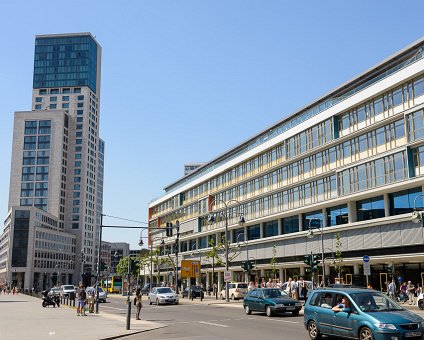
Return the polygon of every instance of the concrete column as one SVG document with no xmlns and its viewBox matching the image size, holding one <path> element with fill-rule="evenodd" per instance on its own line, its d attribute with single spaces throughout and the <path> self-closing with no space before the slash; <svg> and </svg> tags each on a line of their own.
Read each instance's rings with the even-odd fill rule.
<svg viewBox="0 0 424 340">
<path fill-rule="evenodd" d="M 221 285 L 222 277 L 223 273 L 220 271 L 218 271 L 217 276 L 218 276 L 218 280 L 217 284 L 218 288 L 218 297 L 219 295 L 222 290 L 222 283 Z"/>
<path fill-rule="evenodd" d="M 283 282 L 284 284 L 285 280 L 284 274 L 284 270 L 283 268 L 279 268 L 279 275 L 281 282 Z"/>
<path fill-rule="evenodd" d="M 278 234 L 281 235 L 283 234 L 282 221 L 282 220 L 280 217 L 278 220 Z"/>
<path fill-rule="evenodd" d="M 348 223 L 352 223 L 357 221 L 357 215 L 356 206 L 356 202 L 352 201 L 350 201 L 347 203 L 348 211 Z"/>
<path fill-rule="evenodd" d="M 353 274 L 355 275 L 359 275 L 360 273 L 359 266 L 360 265 L 355 263 L 353 266 Z"/>
<path fill-rule="evenodd" d="M 390 205 L 389 196 L 386 192 L 383 196 L 384 198 L 384 205 L 385 217 L 389 217 L 390 215 Z"/>
<path fill-rule="evenodd" d="M 260 238 L 262 239 L 264 237 L 263 228 L 263 223 L 260 223 Z"/>
<path fill-rule="evenodd" d="M 303 224 L 303 215 L 301 214 L 298 215 L 299 225 L 299 231 L 301 231 L 305 230 L 305 228 Z"/>
<path fill-rule="evenodd" d="M 328 227 L 328 223 L 327 218 L 326 208 L 323 208 L 322 211 L 323 220 L 322 227 Z"/>
<path fill-rule="evenodd" d="M 304 266 L 300 266 L 300 271 L 299 272 L 300 276 L 304 277 L 305 275 L 305 267 Z"/>
<path fill-rule="evenodd" d="M 246 226 L 244 226 L 244 241 L 247 241 L 248 239 L 248 235 L 247 230 L 248 232 L 248 227 Z"/>
<path fill-rule="evenodd" d="M 206 272 L 206 287 L 205 287 L 206 289 L 209 285 L 210 287 L 210 273 Z"/>
</svg>

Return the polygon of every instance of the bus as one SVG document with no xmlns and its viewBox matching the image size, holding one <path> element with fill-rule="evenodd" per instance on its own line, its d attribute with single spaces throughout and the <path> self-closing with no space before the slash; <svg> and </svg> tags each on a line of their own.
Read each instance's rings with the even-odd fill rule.
<svg viewBox="0 0 424 340">
<path fill-rule="evenodd" d="M 102 280 L 102 282 L 101 287 L 106 291 L 109 293 L 121 293 L 122 291 L 122 277 L 120 276 L 109 276 L 107 280 L 106 279 Z"/>
</svg>

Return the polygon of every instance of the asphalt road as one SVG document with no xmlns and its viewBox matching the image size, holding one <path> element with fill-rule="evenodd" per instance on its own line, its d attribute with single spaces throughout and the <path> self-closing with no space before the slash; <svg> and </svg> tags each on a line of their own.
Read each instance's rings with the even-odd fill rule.
<svg viewBox="0 0 424 340">
<path fill-rule="evenodd" d="M 303 316 L 294 317 L 290 314 L 268 318 L 264 313 L 254 313 L 250 315 L 246 315 L 240 305 L 229 306 L 185 303 L 183 298 L 180 305 L 150 306 L 144 303 L 141 315 L 142 319 L 168 325 L 167 327 L 127 337 L 129 339 L 137 339 L 146 338 L 147 334 L 149 339 L 195 339 L 199 340 L 216 339 L 250 339 L 255 340 L 267 338 L 271 339 L 282 338 L 301 340 L 309 338 L 303 326 Z M 102 312 L 125 315 L 127 311 L 124 300 L 113 298 L 108 303 L 100 305 Z M 132 320 L 136 319 L 132 308 Z"/>
</svg>

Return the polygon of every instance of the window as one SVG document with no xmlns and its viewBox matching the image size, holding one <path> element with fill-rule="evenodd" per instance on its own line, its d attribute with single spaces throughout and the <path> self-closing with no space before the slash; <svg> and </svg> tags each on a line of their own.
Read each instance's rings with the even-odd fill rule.
<svg viewBox="0 0 424 340">
<path fill-rule="evenodd" d="M 50 136 L 48 135 L 44 136 L 39 136 L 38 139 L 38 149 L 49 149 L 50 147 Z"/>
<path fill-rule="evenodd" d="M 293 216 L 285 218 L 282 221 L 283 234 L 287 234 L 297 232 L 299 231 L 299 219 L 297 215 L 295 216 Z"/>
<path fill-rule="evenodd" d="M 59 89 L 51 89 L 50 92 L 50 94 L 59 94 Z"/>
<path fill-rule="evenodd" d="M 264 237 L 269 237 L 278 235 L 278 220 L 272 220 L 274 221 L 265 222 L 263 225 L 264 233 L 263 231 Z"/>
<path fill-rule="evenodd" d="M 371 220 L 369 219 L 381 218 L 385 216 L 384 207 L 384 200 L 383 196 L 380 196 L 372 198 L 363 200 L 357 202 L 357 217 L 358 221 Z"/>
<path fill-rule="evenodd" d="M 397 215 L 401 214 L 410 213 L 414 210 L 414 202 L 416 208 L 423 208 L 422 192 L 420 188 L 411 189 L 389 194 L 390 206 L 390 215 Z"/>
<path fill-rule="evenodd" d="M 248 240 L 251 240 L 260 239 L 260 226 L 261 225 L 258 224 L 254 225 L 247 227 Z"/>
<path fill-rule="evenodd" d="M 24 150 L 32 150 L 36 149 L 36 145 L 37 137 L 35 136 L 25 136 L 24 139 Z"/>
<path fill-rule="evenodd" d="M 69 103 L 62 103 L 62 108 L 69 108 Z"/>
<path fill-rule="evenodd" d="M 33 135 L 37 134 L 37 121 L 25 121 L 25 129 L 24 134 L 27 135 Z"/>
<path fill-rule="evenodd" d="M 80 95 L 77 97 L 77 100 L 81 101 L 79 100 L 84 100 L 84 95 Z"/>
<path fill-rule="evenodd" d="M 57 97 L 50 97 L 50 102 L 57 102 Z"/>
<path fill-rule="evenodd" d="M 57 108 L 57 104 L 50 104 L 49 108 L 50 106 L 50 109 L 56 109 Z"/>
<path fill-rule="evenodd" d="M 63 88 L 62 91 L 63 94 L 67 94 L 71 93 L 70 88 Z"/>
<path fill-rule="evenodd" d="M 83 115 L 83 110 L 77 110 L 77 115 Z"/>
<path fill-rule="evenodd" d="M 244 228 L 240 228 L 233 230 L 233 238 L 232 242 L 235 243 L 239 242 L 244 241 L 245 237 L 244 232 Z"/>
<path fill-rule="evenodd" d="M 62 101 L 69 101 L 69 96 L 62 96 Z"/>
<path fill-rule="evenodd" d="M 36 97 L 35 100 L 37 103 L 41 103 L 42 101 L 42 97 Z"/>
<path fill-rule="evenodd" d="M 327 209 L 327 224 L 328 226 L 332 226 L 344 224 L 348 223 L 348 210 L 347 205 L 338 205 L 340 206 L 332 207 Z"/>
<path fill-rule="evenodd" d="M 83 102 L 79 102 L 78 104 L 77 102 L 77 107 L 80 108 L 82 108 L 84 103 Z"/>
<path fill-rule="evenodd" d="M 40 95 L 44 95 L 47 94 L 47 89 L 40 89 L 39 92 Z"/>
<path fill-rule="evenodd" d="M 304 230 L 319 228 L 323 227 L 323 215 L 321 210 L 316 210 L 318 211 L 315 211 L 303 214 L 303 224 Z"/>
<path fill-rule="evenodd" d="M 42 109 L 42 105 L 40 104 L 36 104 L 35 106 L 35 110 L 41 110 Z"/>
<path fill-rule="evenodd" d="M 50 134 L 51 132 L 51 121 L 49 120 L 41 120 L 39 123 L 39 129 L 38 133 L 41 134 Z"/>
<path fill-rule="evenodd" d="M 74 91 L 72 92 L 77 93 L 81 93 L 81 88 L 74 88 Z"/>
</svg>

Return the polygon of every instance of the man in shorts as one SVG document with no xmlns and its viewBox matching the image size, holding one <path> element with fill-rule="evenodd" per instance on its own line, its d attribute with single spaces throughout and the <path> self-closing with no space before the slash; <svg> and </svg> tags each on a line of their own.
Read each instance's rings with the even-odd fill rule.
<svg viewBox="0 0 424 340">
<path fill-rule="evenodd" d="M 86 316 L 85 311 L 84 306 L 85 308 L 86 293 L 83 284 L 80 284 L 79 288 L 77 291 L 77 315 L 80 316 Z"/>
</svg>

